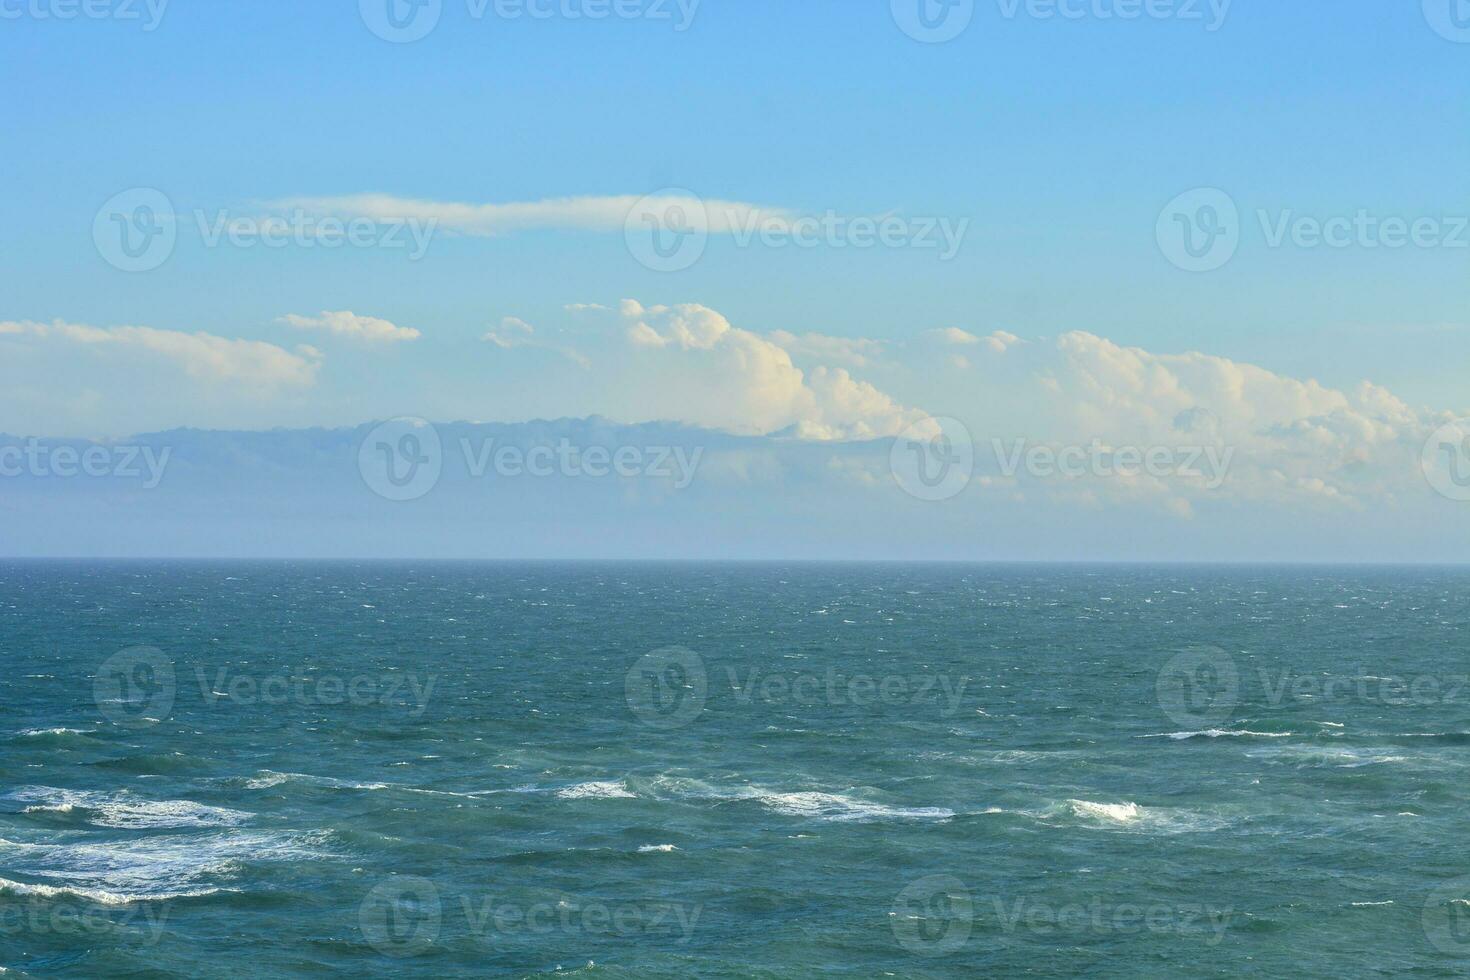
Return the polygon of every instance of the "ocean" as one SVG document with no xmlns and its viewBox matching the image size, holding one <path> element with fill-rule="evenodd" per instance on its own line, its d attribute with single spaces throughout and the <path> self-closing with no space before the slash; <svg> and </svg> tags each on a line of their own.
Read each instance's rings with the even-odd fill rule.
<svg viewBox="0 0 1470 980">
<path fill-rule="evenodd" d="M 1470 569 L 1092 565 L 32 561 L 0 565 L 0 973 L 36 977 L 963 977 L 1462 976 L 1470 971 L 1470 763 Z"/>
</svg>

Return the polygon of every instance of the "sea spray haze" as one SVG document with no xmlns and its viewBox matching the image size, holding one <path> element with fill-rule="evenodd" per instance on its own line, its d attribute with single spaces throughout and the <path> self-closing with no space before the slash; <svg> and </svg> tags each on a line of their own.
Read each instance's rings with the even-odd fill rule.
<svg viewBox="0 0 1470 980">
<path fill-rule="evenodd" d="M 1470 698 L 1465 570 L 1072 566 L 196 562 L 166 563 L 9 562 L 0 567 L 0 686 L 8 712 L 0 746 L 0 966 L 23 976 L 326 976 L 373 973 L 407 976 L 810 977 L 817 962 L 832 976 L 1344 976 L 1364 970 L 1451 975 L 1470 953 L 1461 919 L 1470 888 L 1462 837 Z"/>
</svg>

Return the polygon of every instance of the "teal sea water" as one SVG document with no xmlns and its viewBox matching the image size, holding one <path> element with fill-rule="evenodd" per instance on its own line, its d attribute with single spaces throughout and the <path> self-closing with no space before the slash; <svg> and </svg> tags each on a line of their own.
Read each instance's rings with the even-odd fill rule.
<svg viewBox="0 0 1470 980">
<path fill-rule="evenodd" d="M 181 563 L 33 562 L 0 564 L 0 964 L 6 975 L 75 977 L 500 976 L 514 977 L 1461 976 L 1470 971 L 1470 570 L 904 565 Z"/>
</svg>

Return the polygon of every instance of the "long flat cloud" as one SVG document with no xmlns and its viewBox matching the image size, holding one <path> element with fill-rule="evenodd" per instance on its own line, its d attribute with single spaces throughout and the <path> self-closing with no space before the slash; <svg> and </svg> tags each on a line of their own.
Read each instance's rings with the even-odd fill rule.
<svg viewBox="0 0 1470 980">
<path fill-rule="evenodd" d="M 314 216 L 346 219 L 365 218 L 381 222 L 410 222 L 433 225 L 442 230 L 466 235 L 491 236 L 536 230 L 622 231 L 632 209 L 651 200 L 639 195 L 577 196 L 522 202 L 478 203 L 452 202 L 399 197 L 385 194 L 361 194 L 340 196 L 294 197 L 268 202 L 272 210 L 299 210 Z M 730 234 L 767 222 L 787 222 L 797 217 L 787 209 L 751 203 L 670 194 L 652 196 L 651 201 L 658 208 L 681 208 L 694 227 L 712 234 Z"/>
</svg>

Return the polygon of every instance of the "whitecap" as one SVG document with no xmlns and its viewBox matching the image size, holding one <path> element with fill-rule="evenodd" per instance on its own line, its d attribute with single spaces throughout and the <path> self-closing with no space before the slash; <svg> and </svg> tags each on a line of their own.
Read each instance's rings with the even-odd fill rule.
<svg viewBox="0 0 1470 980">
<path fill-rule="evenodd" d="M 1136 736 L 1136 738 L 1168 738 L 1174 740 L 1183 740 L 1199 738 L 1244 737 L 1269 738 L 1282 738 L 1294 736 L 1292 732 L 1261 732 L 1244 730 L 1207 729 L 1209 730 L 1185 731 L 1166 733 L 1158 733 Z"/>
<path fill-rule="evenodd" d="M 94 815 L 87 821 L 97 826 L 125 829 L 199 828 L 236 826 L 251 819 L 255 814 L 242 811 L 210 806 L 186 800 L 153 800 L 137 797 L 125 790 L 109 793 L 71 790 L 32 785 L 15 790 L 7 795 L 12 799 L 33 804 L 24 808 L 23 813 L 70 813 L 80 810 Z"/>
<path fill-rule="evenodd" d="M 21 882 L 8 879 L 0 888 L 46 897 L 67 893 L 108 904 L 198 896 L 228 889 L 223 883 L 236 876 L 245 862 L 291 862 L 329 857 L 323 846 L 328 836 L 322 833 L 291 835 L 227 831 L 198 836 L 164 836 L 104 843 L 52 844 L 5 842 L 7 871 L 42 881 Z"/>
<path fill-rule="evenodd" d="M 636 798 L 636 794 L 629 791 L 622 781 L 594 781 L 568 786 L 557 791 L 556 796 L 565 799 L 579 799 Z"/>
<path fill-rule="evenodd" d="M 664 853 L 679 850 L 674 844 L 650 844 L 638 847 L 638 853 Z"/>
<path fill-rule="evenodd" d="M 0 876 L 0 893 L 47 898 L 69 896 L 104 905 L 119 905 L 145 901 L 158 901 L 205 896 L 220 893 L 223 889 L 213 887 L 147 894 L 110 891 L 105 889 L 70 886 L 54 886 L 14 881 Z"/>
<path fill-rule="evenodd" d="M 392 784 L 381 782 L 363 782 L 297 773 L 262 770 L 260 774 L 247 780 L 244 785 L 249 789 L 265 789 L 288 782 L 297 782 L 330 788 L 361 790 L 380 790 L 392 788 Z"/>
<path fill-rule="evenodd" d="M 1074 814 L 1080 817 L 1100 819 L 1123 823 L 1131 822 L 1140 818 L 1143 812 L 1137 803 L 1129 802 L 1114 804 L 1100 803 L 1082 800 L 1069 800 L 1065 801 Z"/>
<path fill-rule="evenodd" d="M 790 793 L 763 793 L 756 797 L 762 805 L 776 812 L 793 816 L 809 817 L 834 822 L 854 822 L 891 819 L 948 820 L 955 815 L 953 810 L 935 807 L 900 807 L 860 800 L 839 794 L 820 792 L 794 792 Z"/>
</svg>

